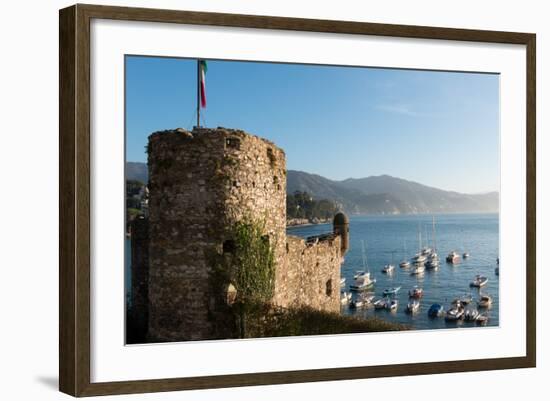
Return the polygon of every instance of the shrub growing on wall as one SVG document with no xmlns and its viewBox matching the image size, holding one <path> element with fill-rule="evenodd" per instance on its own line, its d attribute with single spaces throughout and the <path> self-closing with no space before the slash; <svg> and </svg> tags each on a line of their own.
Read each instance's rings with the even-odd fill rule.
<svg viewBox="0 0 550 401">
<path fill-rule="evenodd" d="M 253 335 L 247 331 L 247 321 L 252 318 L 256 320 L 273 297 L 275 281 L 275 268 L 274 245 L 271 238 L 265 234 L 265 222 L 247 218 L 233 225 L 228 232 L 228 240 L 224 244 L 223 255 L 215 265 L 213 277 L 217 288 L 226 288 L 229 283 L 236 289 L 236 295 L 232 301 L 232 309 L 237 320 L 238 337 L 245 338 Z"/>
</svg>

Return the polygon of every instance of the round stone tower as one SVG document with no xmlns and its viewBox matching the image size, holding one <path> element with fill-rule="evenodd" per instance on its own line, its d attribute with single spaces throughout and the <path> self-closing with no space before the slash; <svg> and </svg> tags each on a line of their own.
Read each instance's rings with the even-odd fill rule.
<svg viewBox="0 0 550 401">
<path fill-rule="evenodd" d="M 349 248 L 349 220 L 347 216 L 342 212 L 338 212 L 334 217 L 333 222 L 333 231 L 335 235 L 340 235 L 341 239 L 341 252 L 343 256 Z"/>
<path fill-rule="evenodd" d="M 213 329 L 211 314 L 214 305 L 209 283 L 211 268 L 209 253 L 231 251 L 232 238 L 228 238 L 229 227 L 244 218 L 262 221 L 269 241 L 274 245 L 275 261 L 281 263 L 285 253 L 286 205 L 286 164 L 284 152 L 268 141 L 240 130 L 195 128 L 192 132 L 180 129 L 153 133 L 148 143 L 150 248 L 149 253 L 149 336 L 151 341 L 177 341 L 211 338 Z"/>
</svg>

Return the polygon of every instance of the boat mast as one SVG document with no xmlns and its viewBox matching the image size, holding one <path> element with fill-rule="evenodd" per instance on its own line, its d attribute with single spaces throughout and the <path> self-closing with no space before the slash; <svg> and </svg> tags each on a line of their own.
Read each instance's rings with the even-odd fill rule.
<svg viewBox="0 0 550 401">
<path fill-rule="evenodd" d="M 363 267 L 366 271 L 368 268 L 368 264 L 366 252 L 366 247 L 365 242 L 366 241 L 362 240 L 362 251 Z"/>
<path fill-rule="evenodd" d="M 435 253 L 437 248 L 436 247 L 436 242 L 435 225 L 435 216 L 432 216 L 432 228 L 433 246 L 433 252 Z"/>
<path fill-rule="evenodd" d="M 422 250 L 422 239 L 421 226 L 419 222 L 419 252 L 423 251 Z"/>
</svg>

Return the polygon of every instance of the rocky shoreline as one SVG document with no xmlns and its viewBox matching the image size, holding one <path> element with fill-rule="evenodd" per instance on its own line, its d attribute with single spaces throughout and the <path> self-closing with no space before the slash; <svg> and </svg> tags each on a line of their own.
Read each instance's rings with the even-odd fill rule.
<svg viewBox="0 0 550 401">
<path fill-rule="evenodd" d="M 287 224 L 286 222 L 287 227 L 303 226 L 320 224 L 324 224 L 331 223 L 332 219 L 323 219 L 315 218 L 311 219 L 303 218 L 294 218 L 290 219 L 287 219 Z"/>
</svg>

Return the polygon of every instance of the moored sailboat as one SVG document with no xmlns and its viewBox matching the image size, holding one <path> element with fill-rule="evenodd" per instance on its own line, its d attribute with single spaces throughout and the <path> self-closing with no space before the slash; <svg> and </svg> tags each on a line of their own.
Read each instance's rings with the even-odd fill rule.
<svg viewBox="0 0 550 401">
<path fill-rule="evenodd" d="M 363 291 L 368 289 L 374 286 L 376 279 L 372 278 L 370 272 L 368 269 L 368 265 L 366 253 L 366 247 L 363 240 L 362 243 L 362 261 L 364 270 L 360 271 L 354 276 L 354 282 L 350 286 L 350 291 Z"/>
<path fill-rule="evenodd" d="M 404 239 L 403 248 L 404 250 L 403 259 L 399 264 L 400 268 L 401 268 L 405 269 L 410 267 L 410 265 L 411 265 L 406 256 L 406 243 Z"/>
</svg>

